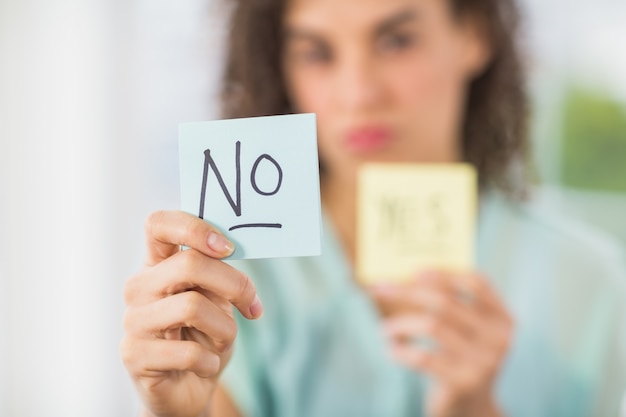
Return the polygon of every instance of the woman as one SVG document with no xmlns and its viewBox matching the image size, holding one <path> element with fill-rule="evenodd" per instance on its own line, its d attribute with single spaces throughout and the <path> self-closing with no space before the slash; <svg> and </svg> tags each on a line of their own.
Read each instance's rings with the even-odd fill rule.
<svg viewBox="0 0 626 417">
<path fill-rule="evenodd" d="M 156 212 L 146 221 L 147 257 L 144 269 L 127 281 L 125 327 L 121 353 L 144 404 L 145 416 L 352 416 L 616 416 L 626 376 L 623 261 L 607 241 L 520 199 L 525 187 L 527 105 L 519 56 L 514 40 L 518 22 L 514 4 L 503 0 L 240 0 L 234 10 L 224 88 L 224 111 L 227 118 L 307 111 L 317 113 L 322 195 L 325 224 L 323 254 L 320 258 L 279 259 L 227 264 L 220 260 L 232 253 L 233 245 L 209 224 L 182 212 Z M 361 289 L 352 278 L 355 248 L 355 182 L 358 166 L 371 161 L 404 162 L 470 162 L 476 166 L 482 187 L 477 256 L 478 272 L 456 275 L 438 271 L 417 271 L 412 283 Z M 434 347 L 410 342 L 418 337 L 434 340 Z M 472 302 L 463 302 L 458 294 L 470 287 Z"/>
</svg>

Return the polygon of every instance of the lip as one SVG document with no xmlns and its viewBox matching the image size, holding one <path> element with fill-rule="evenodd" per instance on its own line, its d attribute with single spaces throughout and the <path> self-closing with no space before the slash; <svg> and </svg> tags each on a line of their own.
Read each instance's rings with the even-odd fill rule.
<svg viewBox="0 0 626 417">
<path fill-rule="evenodd" d="M 379 126 L 371 125 L 369 126 L 360 126 L 348 130 L 345 136 L 345 144 L 348 149 L 354 152 L 370 152 L 380 150 L 387 146 L 391 142 L 392 136 L 392 130 L 384 126 Z"/>
</svg>

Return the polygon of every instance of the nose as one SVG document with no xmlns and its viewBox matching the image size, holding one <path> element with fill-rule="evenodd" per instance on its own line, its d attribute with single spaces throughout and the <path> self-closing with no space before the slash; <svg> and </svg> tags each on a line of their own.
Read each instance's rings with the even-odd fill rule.
<svg viewBox="0 0 626 417">
<path fill-rule="evenodd" d="M 359 111 L 370 110 L 380 105 L 382 102 L 384 94 L 384 82 L 373 57 L 362 51 L 351 51 L 351 53 L 344 55 L 338 66 L 335 87 L 336 95 L 341 105 L 345 110 L 352 111 Z"/>
</svg>

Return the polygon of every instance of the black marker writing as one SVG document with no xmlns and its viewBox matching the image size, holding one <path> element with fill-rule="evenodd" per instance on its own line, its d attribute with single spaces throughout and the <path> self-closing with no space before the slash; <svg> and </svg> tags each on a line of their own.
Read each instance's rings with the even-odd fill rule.
<svg viewBox="0 0 626 417">
<path fill-rule="evenodd" d="M 434 193 L 429 195 L 420 197 L 410 196 L 382 196 L 378 202 L 379 223 L 378 236 L 380 240 L 403 242 L 407 244 L 416 244 L 420 242 L 431 242 L 443 239 L 449 230 L 449 220 L 447 216 L 447 206 L 444 196 Z"/>
<path fill-rule="evenodd" d="M 431 194 L 424 209 L 426 217 L 430 220 L 426 230 L 428 233 L 439 234 L 445 233 L 448 228 L 448 222 L 446 217 L 444 196 L 437 194 Z"/>
<path fill-rule="evenodd" d="M 236 172 L 235 183 L 235 199 L 233 199 L 213 158 L 210 149 L 204 150 L 204 166 L 200 198 L 199 217 L 204 219 L 204 214 L 209 171 L 212 169 L 223 193 L 234 212 L 237 217 L 242 216 L 241 185 L 241 142 L 237 140 L 235 152 L 235 168 Z M 252 187 L 257 194 L 264 196 L 271 196 L 277 194 L 281 187 L 283 178 L 283 172 L 281 167 L 277 161 L 271 156 L 267 154 L 261 154 L 255 161 L 252 167 L 250 175 L 250 182 Z M 269 191 L 264 191 L 259 188 L 256 179 L 257 170 L 260 164 L 264 159 L 273 164 L 277 171 L 278 175 L 277 183 L 273 190 Z M 229 231 L 244 228 L 253 228 L 257 227 L 268 228 L 282 228 L 282 224 L 278 223 L 249 223 L 245 224 L 235 225 L 229 228 Z"/>
<path fill-rule="evenodd" d="M 241 144 L 238 140 L 236 143 L 236 154 L 235 158 L 236 168 L 236 202 L 234 202 L 212 157 L 211 158 L 210 148 L 204 151 L 205 158 L 200 202 L 199 217 L 203 219 L 207 185 L 209 167 L 213 169 L 217 180 L 224 194 L 236 215 L 237 217 L 241 216 L 241 201 L 240 160 L 240 154 Z"/>
<path fill-rule="evenodd" d="M 282 225 L 277 223 L 249 223 L 251 224 L 246 224 L 236 225 L 229 228 L 229 232 L 230 231 L 242 228 L 253 228 L 257 227 L 270 228 L 282 228 Z"/>
<path fill-rule="evenodd" d="M 379 205 L 381 223 L 380 221 L 379 237 L 382 239 L 390 239 L 394 237 L 403 236 L 407 233 L 410 225 L 414 221 L 413 216 L 415 209 L 414 202 L 409 199 L 400 197 L 384 197 L 380 202 L 380 207 Z"/>
<path fill-rule="evenodd" d="M 266 154 L 263 154 L 256 160 L 253 166 L 250 177 L 252 187 L 258 194 L 266 196 L 270 196 L 276 194 L 279 190 L 282 184 L 282 180 L 283 176 L 282 170 L 279 164 L 270 156 Z M 257 187 L 256 180 L 256 171 L 259 164 L 263 159 L 266 159 L 273 163 L 277 169 L 278 173 L 278 182 L 275 189 L 271 192 L 264 192 Z"/>
</svg>

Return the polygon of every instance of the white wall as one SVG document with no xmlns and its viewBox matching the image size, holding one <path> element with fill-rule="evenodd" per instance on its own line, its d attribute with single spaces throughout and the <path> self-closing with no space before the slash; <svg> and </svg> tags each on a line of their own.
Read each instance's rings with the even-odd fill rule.
<svg viewBox="0 0 626 417">
<path fill-rule="evenodd" d="M 0 0 L 0 411 L 0 416 L 126 416 L 136 414 L 136 397 L 118 355 L 123 307 L 122 289 L 125 279 L 137 269 L 143 255 L 143 218 L 152 209 L 178 207 L 176 131 L 178 122 L 214 117 L 214 81 L 218 73 L 220 16 L 207 0 L 170 1 Z"/>
<path fill-rule="evenodd" d="M 2 189 L 3 293 L 2 319 L 6 369 L 3 373 L 3 409 L 0 414 L 10 416 L 52 416 L 95 415 L 110 400 L 111 354 L 112 341 L 108 314 L 111 246 L 109 198 L 112 185 L 106 171 L 111 161 L 111 151 L 105 144 L 110 136 L 107 86 L 101 81 L 106 78 L 108 49 L 103 18 L 109 12 L 104 4 L 67 0 L 54 1 L 21 0 L 1 2 L 0 6 L 1 34 L 0 121 Z"/>
</svg>

